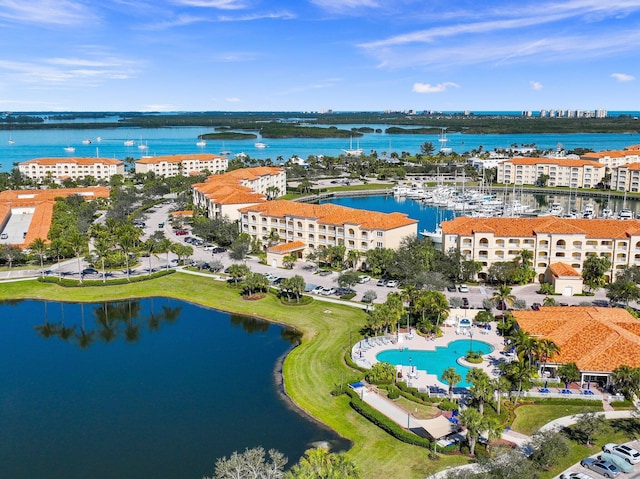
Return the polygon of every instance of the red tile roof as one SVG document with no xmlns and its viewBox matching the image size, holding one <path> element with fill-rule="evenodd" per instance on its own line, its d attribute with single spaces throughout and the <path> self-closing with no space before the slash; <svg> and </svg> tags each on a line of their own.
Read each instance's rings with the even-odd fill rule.
<svg viewBox="0 0 640 479">
<path fill-rule="evenodd" d="M 522 330 L 532 335 L 552 339 L 561 351 L 551 361 L 558 363 L 575 362 L 581 371 L 609 372 L 622 365 L 640 368 L 640 322 L 622 308 L 609 308 L 573 306 L 569 307 L 541 307 L 539 311 L 513 311 L 514 317 Z"/>
<path fill-rule="evenodd" d="M 208 161 L 217 159 L 226 160 L 224 157 L 212 154 L 202 153 L 197 154 L 183 154 L 159 156 L 147 157 L 142 158 L 136 161 L 137 163 L 144 164 L 155 164 L 164 162 L 171 163 L 179 163 L 183 161 L 195 160 L 202 161 Z"/>
<path fill-rule="evenodd" d="M 398 213 L 382 213 L 350 208 L 332 204 L 306 204 L 283 200 L 276 200 L 241 208 L 240 211 L 244 213 L 252 212 L 259 213 L 264 216 L 277 217 L 287 217 L 316 220 L 320 224 L 326 224 L 338 226 L 347 225 L 359 225 L 361 229 L 374 230 L 388 230 L 404 226 L 417 224 L 417 220 L 410 219 L 406 214 Z"/>
<path fill-rule="evenodd" d="M 302 249 L 303 249 L 307 246 L 303 242 L 297 241 L 287 243 L 283 243 L 269 247 L 268 250 L 270 252 L 283 254 Z"/>
<path fill-rule="evenodd" d="M 199 192 L 209 199 L 218 204 L 248 204 L 266 201 L 266 197 L 247 186 L 241 184 L 242 180 L 252 181 L 264 176 L 274 176 L 283 173 L 284 169 L 275 167 L 255 167 L 253 168 L 243 168 L 222 174 L 209 176 L 204 183 L 200 183 L 193 185 L 194 190 Z"/>
<path fill-rule="evenodd" d="M 527 157 L 518 157 L 502 162 L 503 163 L 510 163 L 514 165 L 540 165 L 544 164 L 561 166 L 572 167 L 577 167 L 590 166 L 596 168 L 603 168 L 606 166 L 590 160 L 559 158 L 543 158 L 537 157 L 533 158 Z"/>
<path fill-rule="evenodd" d="M 547 216 L 532 218 L 476 218 L 461 216 L 442 223 L 443 233 L 470 236 L 476 233 L 493 233 L 495 237 L 533 237 L 538 234 L 550 233 L 563 234 L 577 234 L 584 235 L 588 238 L 626 238 L 632 235 L 640 235 L 640 220 L 625 221 L 612 219 L 572 219 Z"/>
<path fill-rule="evenodd" d="M 568 264 L 561 262 L 558 262 L 549 264 L 549 268 L 552 274 L 556 277 L 560 277 L 564 276 L 565 277 L 569 276 L 573 277 L 575 276 L 579 277 L 582 275 L 573 268 L 573 267 Z"/>
</svg>

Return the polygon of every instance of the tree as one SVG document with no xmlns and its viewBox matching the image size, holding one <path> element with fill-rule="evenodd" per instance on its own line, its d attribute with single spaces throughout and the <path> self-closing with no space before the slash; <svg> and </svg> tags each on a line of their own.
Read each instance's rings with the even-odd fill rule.
<svg viewBox="0 0 640 479">
<path fill-rule="evenodd" d="M 498 366 L 512 384 L 517 384 L 518 388 L 514 404 L 514 406 L 517 405 L 520 395 L 523 389 L 527 389 L 530 385 L 531 379 L 535 373 L 535 369 L 526 362 L 520 359 L 521 360 L 506 363 L 502 363 Z"/>
<path fill-rule="evenodd" d="M 341 273 L 336 280 L 339 286 L 345 288 L 351 288 L 356 285 L 359 281 L 359 275 L 356 271 L 352 270 L 348 270 Z"/>
<path fill-rule="evenodd" d="M 538 176 L 537 182 L 537 186 L 544 187 L 546 187 L 548 182 L 550 178 L 550 176 L 546 174 L 542 173 Z"/>
<path fill-rule="evenodd" d="M 241 286 L 244 294 L 245 293 L 251 296 L 254 292 L 261 291 L 266 291 L 269 286 L 269 281 L 267 277 L 259 273 L 249 272 L 245 276 Z"/>
<path fill-rule="evenodd" d="M 632 368 L 627 365 L 622 365 L 613 370 L 611 377 L 612 382 L 616 389 L 618 389 L 624 396 L 627 401 L 632 401 L 634 397 L 640 390 L 640 368 Z"/>
<path fill-rule="evenodd" d="M 75 256 L 77 260 L 78 272 L 79 278 L 79 282 L 82 283 L 81 264 L 80 258 L 86 249 L 87 245 L 87 238 L 83 235 L 76 231 L 74 231 L 67 239 L 67 243 Z"/>
<path fill-rule="evenodd" d="M 232 243 L 229 251 L 229 255 L 231 259 L 235 261 L 239 261 L 244 260 L 247 255 L 251 250 L 251 237 L 248 233 L 243 233 Z"/>
<path fill-rule="evenodd" d="M 606 296 L 613 303 L 624 303 L 627 307 L 630 301 L 640 299 L 640 290 L 635 283 L 635 282 L 621 275 L 614 282 L 610 283 L 606 286 L 607 291 Z"/>
<path fill-rule="evenodd" d="M 166 269 L 168 270 L 170 265 L 169 256 L 170 251 L 171 253 L 171 248 L 172 244 L 171 240 L 167 238 L 162 238 L 164 239 L 159 240 L 156 248 L 157 252 L 161 254 L 164 253 L 166 254 Z"/>
<path fill-rule="evenodd" d="M 61 238 L 56 238 L 51 241 L 49 246 L 49 250 L 51 255 L 56 258 L 57 262 L 57 267 L 59 275 L 58 276 L 61 280 L 60 263 L 60 258 L 64 255 L 67 248 L 66 242 Z"/>
<path fill-rule="evenodd" d="M 8 244 L 0 245 L 0 255 L 7 263 L 10 269 L 16 261 L 17 262 L 24 260 L 24 254 L 22 251 L 22 249 L 17 246 Z"/>
<path fill-rule="evenodd" d="M 590 289 L 588 290 L 592 292 L 604 286 L 605 282 L 604 275 L 611 267 L 611 261 L 605 257 L 599 257 L 595 255 L 589 255 L 583 265 L 582 276 L 584 284 Z"/>
<path fill-rule="evenodd" d="M 229 267 L 228 273 L 233 280 L 237 286 L 238 281 L 249 273 L 251 272 L 248 266 L 243 264 L 234 264 Z"/>
<path fill-rule="evenodd" d="M 362 302 L 369 303 L 373 303 L 377 298 L 377 292 L 373 290 L 367 290 L 364 294 L 363 293 Z"/>
<path fill-rule="evenodd" d="M 452 401 L 453 399 L 453 389 L 462 379 L 462 378 L 453 367 L 449 367 L 443 371 L 441 378 L 443 382 L 448 383 L 449 400 Z"/>
<path fill-rule="evenodd" d="M 390 384 L 394 382 L 395 378 L 396 370 L 394 366 L 389 363 L 383 362 L 378 362 L 373 365 L 371 369 L 370 368 L 365 377 L 368 382 L 372 384 Z"/>
<path fill-rule="evenodd" d="M 283 259 L 283 264 L 286 268 L 291 269 L 292 269 L 294 265 L 298 258 L 296 254 L 295 253 L 291 253 L 289 254 L 284 256 Z"/>
<path fill-rule="evenodd" d="M 473 401 L 477 403 L 480 414 L 484 416 L 484 407 L 485 401 L 489 400 L 493 394 L 493 390 L 490 377 L 482 370 L 478 368 L 471 368 L 466 375 L 466 382 L 473 384 L 470 388 L 470 393 L 473 399 Z"/>
<path fill-rule="evenodd" d="M 466 437 L 471 455 L 475 455 L 475 446 L 481 431 L 484 429 L 485 423 L 482 414 L 476 409 L 472 407 L 467 407 L 460 413 L 459 420 L 460 424 L 466 427 L 467 433 Z"/>
<path fill-rule="evenodd" d="M 530 457 L 533 462 L 544 469 L 549 469 L 558 463 L 560 459 L 568 455 L 570 450 L 568 443 L 564 435 L 559 432 L 553 431 L 538 431 L 533 435 L 529 444 L 529 448 L 534 450 Z"/>
<path fill-rule="evenodd" d="M 546 363 L 556 355 L 560 350 L 559 346 L 552 340 L 548 338 L 541 338 L 536 341 L 536 349 L 534 353 L 538 361 L 540 361 L 543 363 L 542 370 L 546 369 Z"/>
<path fill-rule="evenodd" d="M 279 479 L 284 477 L 284 467 L 289 460 L 283 454 L 273 449 L 268 452 L 269 457 L 268 460 L 262 447 L 258 447 L 253 449 L 246 449 L 244 453 L 239 454 L 235 452 L 228 459 L 224 457 L 216 461 L 215 470 L 214 475 L 209 478 L 205 477 L 205 479 Z"/>
<path fill-rule="evenodd" d="M 130 255 L 139 240 L 140 230 L 132 225 L 128 224 L 120 224 L 115 231 L 115 240 L 117 243 L 125 258 L 125 263 L 127 280 L 130 281 L 130 273 L 131 273 L 129 265 L 130 259 Z"/>
<path fill-rule="evenodd" d="M 580 415 L 573 427 L 576 432 L 584 438 L 584 441 L 587 446 L 591 446 L 591 441 L 599 432 L 603 430 L 606 425 L 605 415 L 594 412 L 588 412 Z"/>
<path fill-rule="evenodd" d="M 533 361 L 533 354 L 537 347 L 537 339 L 532 336 L 528 333 L 519 328 L 513 330 L 508 338 L 512 343 L 519 358 L 526 361 L 528 365 L 532 365 Z"/>
<path fill-rule="evenodd" d="M 35 238 L 29 246 L 29 247 L 33 253 L 34 253 L 38 256 L 40 261 L 41 274 L 44 278 L 44 258 L 47 251 L 47 247 L 44 240 L 39 237 Z"/>
<path fill-rule="evenodd" d="M 500 415 L 502 399 L 502 394 L 507 391 L 511 388 L 511 384 L 509 380 L 504 376 L 500 375 L 494 379 L 491 384 L 496 394 L 497 398 L 497 408 L 496 408 L 498 416 Z"/>
<path fill-rule="evenodd" d="M 567 383 L 579 381 L 581 376 L 579 369 L 575 363 L 571 362 L 562 365 L 558 367 L 557 372 L 558 377 L 564 382 Z"/>
<path fill-rule="evenodd" d="M 425 142 L 421 145 L 420 146 L 420 150 L 421 154 L 425 155 L 430 156 L 434 153 L 435 149 L 432 142 Z"/>
<path fill-rule="evenodd" d="M 361 475 L 356 465 L 343 453 L 336 454 L 330 453 L 324 448 L 316 448 L 305 451 L 305 456 L 300 459 L 299 463 L 293 466 L 290 471 L 286 473 L 285 478 L 288 479 L 360 479 Z"/>
<path fill-rule="evenodd" d="M 512 288 L 506 285 L 502 285 L 492 294 L 492 300 L 497 304 L 501 303 L 513 307 L 514 301 L 515 303 L 516 298 L 512 293 L 511 295 Z"/>
<path fill-rule="evenodd" d="M 489 266 L 487 273 L 489 279 L 493 282 L 501 283 L 505 285 L 513 283 L 516 272 L 517 267 L 515 263 L 511 261 L 506 262 L 496 262 Z"/>
<path fill-rule="evenodd" d="M 154 238 L 150 238 L 141 244 L 142 249 L 148 256 L 148 264 L 149 262 L 148 274 L 150 275 L 152 271 L 152 261 L 151 263 L 153 253 L 158 250 L 158 242 Z"/>
<path fill-rule="evenodd" d="M 305 289 L 306 284 L 304 279 L 301 275 L 296 275 L 290 278 L 284 278 L 280 284 L 280 288 L 288 294 L 286 295 L 293 294 L 295 297 L 297 302 L 299 303 L 300 298 Z"/>
<path fill-rule="evenodd" d="M 106 282 L 105 260 L 111 252 L 112 245 L 112 241 L 109 237 L 105 236 L 100 236 L 95 238 L 93 242 L 93 246 L 94 252 L 98 258 L 101 263 L 101 269 L 102 273 L 103 283 Z"/>
</svg>

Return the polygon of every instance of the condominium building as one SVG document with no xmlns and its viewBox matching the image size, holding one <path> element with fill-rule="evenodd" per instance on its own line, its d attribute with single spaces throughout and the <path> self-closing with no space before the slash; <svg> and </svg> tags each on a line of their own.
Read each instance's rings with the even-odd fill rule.
<svg viewBox="0 0 640 479">
<path fill-rule="evenodd" d="M 497 182 L 505 184 L 526 185 L 536 185 L 541 175 L 549 176 L 547 186 L 561 186 L 575 188 L 593 188 L 604 179 L 606 171 L 605 165 L 590 160 L 557 158 L 528 158 L 520 157 L 498 163 L 497 176 Z"/>
<path fill-rule="evenodd" d="M 283 243 L 267 250 L 267 262 L 280 267 L 282 254 L 294 254 L 301 258 L 310 252 L 331 246 L 344 245 L 347 252 L 353 250 L 363 253 L 375 248 L 398 248 L 404 237 L 417 234 L 417 220 L 410 219 L 407 215 L 399 213 L 382 213 L 350 208 L 332 204 L 306 204 L 283 200 L 275 200 L 240 208 L 241 217 L 240 222 L 241 231 L 263 241 L 275 231 Z"/>
<path fill-rule="evenodd" d="M 620 150 L 612 150 L 596 152 L 591 152 L 581 155 L 581 159 L 586 160 L 595 161 L 611 169 L 621 166 L 640 162 L 640 145 L 632 145 Z"/>
<path fill-rule="evenodd" d="M 187 176 L 194 174 L 199 174 L 206 172 L 213 174 L 219 173 L 225 171 L 228 167 L 228 159 L 218 155 L 199 153 L 201 154 L 184 154 L 161 156 L 145 157 L 136 161 L 135 166 L 135 172 L 143 174 L 152 172 L 159 176 L 170 177 L 182 175 Z"/>
<path fill-rule="evenodd" d="M 60 182 L 65 179 L 79 180 L 91 177 L 97 180 L 110 180 L 113 175 L 124 175 L 125 171 L 124 164 L 121 160 L 103 158 L 39 158 L 23 162 L 18 165 L 18 169 L 23 176 L 41 182 L 47 181 Z"/>
<path fill-rule="evenodd" d="M 612 264 L 611 269 L 606 275 L 610 280 L 619 271 L 633 265 L 640 266 L 640 221 L 636 220 L 625 221 L 610 219 L 569 219 L 546 216 L 533 218 L 475 218 L 462 216 L 442 223 L 443 237 L 443 251 L 459 250 L 464 258 L 482 263 L 481 279 L 486 279 L 489 267 L 498 262 L 513 261 L 523 249 L 532 252 L 533 266 L 537 274 L 536 281 L 544 280 L 545 271 L 552 263 L 563 262 L 580 274 L 587 256 L 594 255 L 609 258 Z"/>
<path fill-rule="evenodd" d="M 219 175 L 213 175 L 207 178 L 205 182 L 193 185 L 193 203 L 205 210 L 209 218 L 227 217 L 233 220 L 240 220 L 239 209 L 256 203 L 260 203 L 272 198 L 286 194 L 286 174 L 284 169 L 275 167 L 256 167 L 238 169 Z"/>
<path fill-rule="evenodd" d="M 640 163 L 633 163 L 614 167 L 611 172 L 610 188 L 617 191 L 640 192 Z"/>
</svg>

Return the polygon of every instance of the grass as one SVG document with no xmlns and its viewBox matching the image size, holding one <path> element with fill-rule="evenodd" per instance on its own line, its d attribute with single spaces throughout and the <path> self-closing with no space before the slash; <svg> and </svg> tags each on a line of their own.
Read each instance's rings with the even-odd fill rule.
<svg viewBox="0 0 640 479">
<path fill-rule="evenodd" d="M 59 301 L 63 296 L 67 301 L 90 302 L 156 296 L 164 296 L 183 300 L 226 311 L 260 317 L 271 321 L 293 326 L 303 333 L 302 343 L 286 357 L 283 367 L 285 388 L 291 400 L 313 417 L 327 425 L 354 444 L 348 454 L 360 467 L 364 479 L 385 479 L 389 477 L 401 477 L 409 479 L 421 479 L 437 470 L 469 462 L 464 456 L 443 456 L 442 460 L 435 462 L 428 461 L 424 448 L 407 445 L 393 438 L 356 413 L 350 406 L 347 396 L 332 397 L 330 392 L 336 384 L 361 379 L 361 373 L 352 370 L 344 364 L 343 355 L 351 340 L 355 343 L 360 337 L 359 332 L 365 322 L 365 313 L 358 308 L 315 301 L 303 308 L 283 307 L 273 294 L 259 301 L 242 301 L 237 290 L 205 277 L 180 273 L 139 283 L 106 287 L 64 288 L 57 285 L 31 281 L 11 283 L 0 283 L 0 299 L 44 299 Z"/>
<path fill-rule="evenodd" d="M 406 411 L 411 413 L 416 419 L 430 419 L 434 418 L 439 411 L 437 407 L 429 405 L 423 404 L 419 404 L 413 401 L 411 401 L 401 396 L 394 401 L 397 405 Z"/>
<path fill-rule="evenodd" d="M 516 410 L 516 417 L 511 427 L 512 430 L 528 435 L 535 433 L 543 425 L 555 419 L 565 416 L 577 414 L 585 412 L 599 412 L 603 411 L 601 402 L 594 401 L 594 406 L 574 405 L 570 404 L 570 400 L 566 400 L 569 404 L 563 405 L 527 405 L 519 406 Z"/>
<path fill-rule="evenodd" d="M 345 186 L 327 187 L 325 191 L 331 192 L 354 191 L 358 191 L 379 190 L 393 188 L 394 184 L 380 183 L 370 183 L 366 184 L 362 184 Z"/>
</svg>

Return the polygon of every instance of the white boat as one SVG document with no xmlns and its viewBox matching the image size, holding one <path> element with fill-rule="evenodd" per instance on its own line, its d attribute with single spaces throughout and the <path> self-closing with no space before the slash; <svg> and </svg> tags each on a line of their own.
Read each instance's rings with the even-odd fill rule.
<svg viewBox="0 0 640 479">
<path fill-rule="evenodd" d="M 96 139 L 97 142 L 101 142 L 102 140 L 102 139 L 99 135 Z"/>
<path fill-rule="evenodd" d="M 589 202 L 584 207 L 582 211 L 582 217 L 585 219 L 591 219 L 595 217 L 595 207 L 593 203 Z"/>
<path fill-rule="evenodd" d="M 559 203 L 558 202 L 554 202 L 548 210 L 540 214 L 540 216 L 558 216 L 558 217 L 562 216 L 564 210 L 563 206 Z"/>
<path fill-rule="evenodd" d="M 69 146 L 64 148 L 64 151 L 68 153 L 72 153 L 75 152 L 75 147 Z"/>
<path fill-rule="evenodd" d="M 601 217 L 605 219 L 612 218 L 613 216 L 613 210 L 608 207 L 606 207 L 602 210 Z"/>
<path fill-rule="evenodd" d="M 254 145 L 254 147 L 259 149 L 263 149 L 267 147 L 267 144 L 266 144 L 262 142 L 256 142 Z"/>
<path fill-rule="evenodd" d="M 350 137 L 350 145 L 349 149 L 343 149 L 344 153 L 348 156 L 359 156 L 363 154 L 363 150 L 359 146 L 359 141 L 357 141 L 357 145 L 355 149 L 353 147 L 352 141 L 352 137 Z"/>
<path fill-rule="evenodd" d="M 138 146 L 138 149 L 143 150 L 148 150 L 148 146 L 145 142 L 145 144 L 140 143 Z"/>
<path fill-rule="evenodd" d="M 432 231 L 427 231 L 426 229 L 420 232 L 420 235 L 431 240 L 434 245 L 437 245 L 442 244 L 442 229 L 440 225 L 437 225 L 435 231 L 431 232 Z"/>
<path fill-rule="evenodd" d="M 452 152 L 452 148 L 448 147 L 447 146 L 447 142 L 449 141 L 446 135 L 446 128 L 442 128 L 442 132 L 440 137 L 439 140 L 441 146 L 439 150 L 441 153 L 448 154 Z"/>
<path fill-rule="evenodd" d="M 201 147 L 206 147 L 207 144 L 206 140 L 200 139 L 202 140 L 200 140 L 196 142 L 196 146 Z"/>
<path fill-rule="evenodd" d="M 8 144 L 12 145 L 15 144 L 15 141 L 10 137 L 8 141 Z"/>
<path fill-rule="evenodd" d="M 629 220 L 634 218 L 633 212 L 631 210 L 627 209 L 621 209 L 618 213 L 618 219 L 623 220 Z"/>
<path fill-rule="evenodd" d="M 84 139 L 83 141 L 82 139 L 82 144 L 83 144 L 87 145 L 92 143 L 92 140 L 90 139 Z"/>
<path fill-rule="evenodd" d="M 123 144 L 125 145 L 123 146 L 134 146 L 135 144 L 135 140 L 125 140 Z"/>
</svg>

